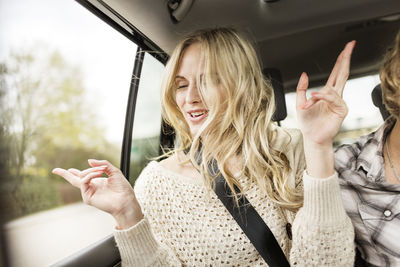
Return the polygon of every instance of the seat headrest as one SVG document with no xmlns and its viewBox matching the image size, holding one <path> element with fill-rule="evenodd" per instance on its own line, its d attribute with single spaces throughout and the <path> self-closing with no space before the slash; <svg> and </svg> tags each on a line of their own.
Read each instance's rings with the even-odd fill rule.
<svg viewBox="0 0 400 267">
<path fill-rule="evenodd" d="M 383 102 L 381 84 L 378 84 L 373 90 L 371 93 L 371 97 L 374 105 L 379 108 L 381 114 L 384 121 L 385 120 L 390 116 L 390 114 L 387 110 Z"/>
<path fill-rule="evenodd" d="M 270 80 L 274 91 L 276 109 L 273 115 L 272 120 L 277 122 L 281 121 L 285 119 L 287 115 L 287 111 L 285 97 L 281 72 L 277 69 L 271 68 L 265 68 L 264 70 L 263 68 L 263 73 L 266 78 Z"/>
</svg>

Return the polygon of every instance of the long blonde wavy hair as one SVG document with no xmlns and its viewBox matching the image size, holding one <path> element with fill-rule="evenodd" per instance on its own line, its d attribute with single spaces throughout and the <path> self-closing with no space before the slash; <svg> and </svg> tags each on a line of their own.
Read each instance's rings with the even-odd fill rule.
<svg viewBox="0 0 400 267">
<path fill-rule="evenodd" d="M 389 113 L 398 119 L 400 119 L 400 30 L 395 39 L 393 46 L 389 48 L 384 58 L 382 67 L 380 73 L 381 85 L 382 87 L 383 101 Z"/>
<path fill-rule="evenodd" d="M 177 153 L 190 148 L 189 153 L 191 162 L 200 172 L 208 185 L 213 186 L 215 177 L 209 174 L 208 166 L 215 158 L 219 168 L 237 200 L 240 196 L 233 186 L 235 185 L 242 191 L 243 189 L 236 178 L 238 174 L 232 174 L 228 167 L 228 160 L 234 158 L 241 158 L 239 177 L 246 177 L 259 185 L 274 202 L 283 207 L 290 210 L 297 210 L 302 204 L 302 199 L 299 193 L 293 188 L 289 187 L 287 178 L 291 170 L 287 157 L 283 153 L 272 148 L 271 143 L 273 132 L 271 118 L 275 109 L 273 89 L 269 83 L 265 80 L 255 51 L 251 44 L 234 29 L 226 28 L 217 28 L 198 31 L 188 36 L 179 43 L 172 54 L 167 64 L 162 84 L 161 98 L 163 117 L 165 121 L 175 129 L 178 140 L 174 150 L 167 154 Z M 197 74 L 197 87 L 204 103 L 209 110 L 207 118 L 195 136 L 191 135 L 190 130 L 175 100 L 175 77 L 179 69 L 179 65 L 186 48 L 195 43 L 200 44 L 203 72 Z M 202 152 L 201 164 L 197 164 L 194 153 L 200 148 Z"/>
</svg>

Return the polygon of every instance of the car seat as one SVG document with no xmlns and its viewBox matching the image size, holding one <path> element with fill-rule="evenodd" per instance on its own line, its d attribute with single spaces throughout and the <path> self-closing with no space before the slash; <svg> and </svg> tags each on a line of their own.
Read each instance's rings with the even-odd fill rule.
<svg viewBox="0 0 400 267">
<path fill-rule="evenodd" d="M 379 108 L 381 114 L 384 121 L 385 120 L 390 116 L 390 114 L 387 110 L 383 102 L 381 84 L 378 84 L 373 90 L 371 93 L 371 97 L 374 105 Z"/>
</svg>

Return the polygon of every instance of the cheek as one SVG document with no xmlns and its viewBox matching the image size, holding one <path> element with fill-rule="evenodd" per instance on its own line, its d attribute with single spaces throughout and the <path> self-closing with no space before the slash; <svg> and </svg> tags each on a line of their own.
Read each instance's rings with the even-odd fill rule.
<svg viewBox="0 0 400 267">
<path fill-rule="evenodd" d="M 175 101 L 179 109 L 182 109 L 184 102 L 184 100 L 185 98 L 183 93 L 178 91 L 177 93 L 176 91 L 175 97 Z"/>
</svg>

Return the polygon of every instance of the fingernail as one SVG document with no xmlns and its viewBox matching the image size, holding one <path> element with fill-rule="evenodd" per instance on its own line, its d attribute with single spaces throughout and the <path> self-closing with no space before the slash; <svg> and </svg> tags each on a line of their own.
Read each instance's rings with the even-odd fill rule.
<svg viewBox="0 0 400 267">
<path fill-rule="evenodd" d="M 345 45 L 347 46 L 354 45 L 356 41 L 354 40 L 353 40 L 349 42 Z"/>
</svg>

